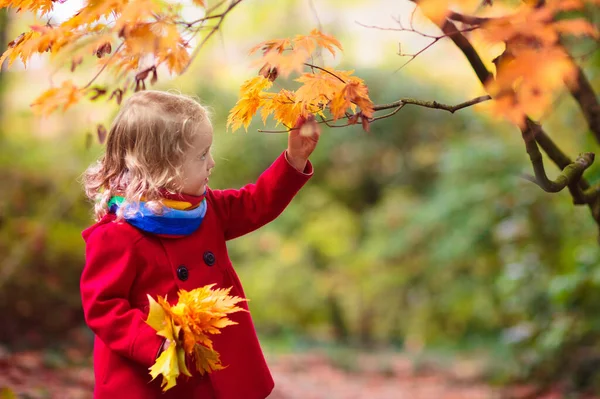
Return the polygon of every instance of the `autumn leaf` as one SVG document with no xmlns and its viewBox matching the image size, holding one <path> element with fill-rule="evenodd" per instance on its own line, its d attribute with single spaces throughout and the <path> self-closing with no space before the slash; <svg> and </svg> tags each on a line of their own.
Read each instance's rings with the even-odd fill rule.
<svg viewBox="0 0 600 399">
<path fill-rule="evenodd" d="M 539 118 L 552 103 L 553 97 L 557 91 L 575 82 L 575 66 L 560 41 L 561 36 L 568 35 L 598 37 L 597 29 L 589 22 L 582 18 L 556 19 L 558 12 L 582 8 L 583 2 L 576 0 L 548 1 L 543 7 L 527 5 L 521 7 L 514 13 L 509 16 L 491 19 L 483 25 L 481 32 L 485 40 L 492 44 L 505 43 L 505 52 L 495 60 L 496 68 L 496 78 L 487 83 L 486 88 L 494 99 L 493 112 L 506 118 L 522 127 L 526 117 Z"/>
<path fill-rule="evenodd" d="M 304 67 L 304 63 L 307 61 L 318 46 L 325 48 L 335 56 L 335 48 L 342 50 L 342 47 L 338 40 L 315 29 L 308 35 L 297 35 L 292 39 L 287 38 L 265 41 L 253 47 L 249 52 L 250 56 L 260 49 L 263 49 L 263 56 L 253 64 L 258 67 L 266 65 L 276 68 L 278 72 L 281 76 L 285 77 L 294 72 L 301 72 Z"/>
<path fill-rule="evenodd" d="M 41 32 L 31 31 L 22 34 L 8 44 L 8 48 L 2 55 L 0 58 L 0 65 L 2 65 L 7 58 L 8 60 L 8 67 L 10 67 L 16 59 L 20 58 L 26 68 L 28 59 L 33 55 L 34 47 L 29 45 L 29 42 L 37 39 L 41 37 Z"/>
<path fill-rule="evenodd" d="M 17 9 L 17 12 L 25 10 L 35 13 L 39 12 L 41 16 L 43 16 L 53 10 L 53 1 L 51 0 L 0 0 L 0 8 L 5 8 L 12 7 Z"/>
<path fill-rule="evenodd" d="M 368 95 L 368 89 L 363 80 L 352 75 L 353 71 L 340 71 L 325 68 L 325 70 L 317 74 L 312 74 L 306 73 L 296 80 L 304 84 L 296 92 L 296 100 L 300 103 L 307 109 L 313 112 L 317 112 L 324 107 L 328 106 L 335 120 L 344 116 L 347 109 L 354 110 L 355 106 L 359 106 L 364 115 L 371 118 L 373 114 L 373 104 Z"/>
<path fill-rule="evenodd" d="M 438 25 L 442 23 L 450 11 L 449 8 L 450 3 L 449 0 L 421 0 L 418 4 L 421 11 L 426 17 Z"/>
<path fill-rule="evenodd" d="M 596 38 L 598 37 L 598 30 L 592 24 L 587 21 L 583 19 L 579 18 L 580 19 L 573 19 L 563 20 L 557 21 L 553 24 L 557 31 L 563 34 L 568 34 L 576 36 L 588 36 Z"/>
<path fill-rule="evenodd" d="M 229 314 L 246 310 L 235 305 L 247 299 L 229 295 L 231 288 L 225 289 L 213 289 L 215 283 L 189 291 L 179 290 L 177 303 L 172 305 L 163 297 L 159 296 L 156 301 L 148 294 L 149 310 L 146 322 L 161 336 L 169 341 L 169 345 L 149 369 L 153 380 L 160 375 L 162 379 L 161 385 L 164 392 L 176 385 L 176 380 L 180 374 L 191 376 L 186 364 L 186 355 L 194 360 L 195 367 L 202 374 L 225 368 L 221 365 L 219 353 L 213 349 L 209 334 L 220 334 L 222 328 L 237 324 L 228 318 Z"/>
<path fill-rule="evenodd" d="M 521 51 L 518 57 L 512 57 L 499 61 L 497 77 L 486 85 L 487 90 L 494 99 L 494 112 L 517 124 L 522 125 L 526 116 L 539 117 L 551 103 L 554 92 L 568 84 L 572 84 L 576 78 L 576 71 L 575 66 L 563 49 L 555 47 L 542 50 L 535 50 Z M 541 64 L 540 60 L 545 60 Z"/>
<path fill-rule="evenodd" d="M 63 111 L 64 111 L 73 105 L 77 103 L 84 94 L 83 90 L 74 85 L 71 81 L 66 81 L 59 87 L 49 89 L 37 98 L 31 105 L 36 113 L 39 115 L 46 116 L 61 106 Z"/>
<path fill-rule="evenodd" d="M 252 118 L 259 108 L 265 102 L 265 95 L 263 91 L 273 86 L 271 81 L 262 76 L 256 76 L 244 82 L 240 89 L 240 97 L 235 106 L 230 111 L 227 122 L 227 128 L 233 131 L 237 130 L 243 125 L 246 130 L 246 132 Z"/>
<path fill-rule="evenodd" d="M 154 330 L 159 331 L 163 329 L 165 324 L 167 320 L 167 314 L 163 308 L 159 303 L 155 301 L 153 297 L 149 295 L 147 296 L 149 303 L 149 312 L 146 321 L 147 324 L 151 326 Z"/>
<path fill-rule="evenodd" d="M 180 373 L 178 352 L 175 344 L 172 342 L 167 349 L 163 351 L 154 364 L 154 365 L 149 368 L 152 381 L 160 375 L 162 378 L 161 386 L 164 392 L 176 385 L 176 380 Z"/>
<path fill-rule="evenodd" d="M 316 29 L 310 32 L 310 37 L 316 40 L 316 44 L 326 49 L 335 57 L 335 47 L 341 50 L 343 50 L 341 43 L 334 37 L 323 33 Z"/>
<path fill-rule="evenodd" d="M 297 102 L 295 93 L 285 89 L 283 89 L 278 93 L 273 94 L 264 101 L 261 111 L 261 115 L 262 119 L 265 124 L 269 115 L 273 114 L 273 117 L 277 123 L 277 125 L 282 124 L 288 128 L 292 127 L 300 115 L 306 116 L 309 113 Z"/>
<path fill-rule="evenodd" d="M 210 373 L 213 371 L 221 370 L 225 368 L 221 363 L 219 354 L 215 351 L 205 347 L 202 345 L 195 345 L 194 350 L 194 356 L 195 366 L 202 376 L 206 373 Z"/>
</svg>

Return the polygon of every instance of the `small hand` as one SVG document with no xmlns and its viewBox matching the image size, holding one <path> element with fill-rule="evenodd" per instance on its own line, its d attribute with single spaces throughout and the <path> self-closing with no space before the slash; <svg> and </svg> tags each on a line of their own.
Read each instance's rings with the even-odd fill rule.
<svg viewBox="0 0 600 399">
<path fill-rule="evenodd" d="M 288 138 L 288 145 L 287 152 L 288 160 L 293 167 L 301 172 L 305 169 L 307 161 L 309 157 L 315 149 L 320 137 L 320 126 L 314 119 L 314 115 L 310 114 L 307 118 L 299 117 L 294 127 L 290 132 Z"/>
</svg>

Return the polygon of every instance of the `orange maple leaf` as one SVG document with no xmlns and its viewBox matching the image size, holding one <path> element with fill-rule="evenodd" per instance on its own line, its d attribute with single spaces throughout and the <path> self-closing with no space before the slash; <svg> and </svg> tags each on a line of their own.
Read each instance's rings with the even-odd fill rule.
<svg viewBox="0 0 600 399">
<path fill-rule="evenodd" d="M 351 75 L 354 71 L 339 71 L 326 68 L 318 74 L 312 74 L 306 73 L 296 80 L 304 84 L 296 92 L 296 101 L 302 104 L 308 110 L 312 112 L 317 112 L 328 106 L 335 121 L 344 116 L 347 109 L 354 110 L 355 106 L 359 106 L 363 114 L 369 118 L 373 116 L 373 104 L 368 95 L 368 89 L 363 80 L 357 77 Z"/>
<path fill-rule="evenodd" d="M 39 12 L 41 16 L 43 16 L 53 10 L 53 0 L 0 0 L 0 8 L 6 8 L 10 7 L 17 8 L 17 13 L 23 10 L 27 10 L 33 13 Z"/>
<path fill-rule="evenodd" d="M 250 49 L 249 54 L 251 55 L 261 48 L 263 51 L 263 56 L 253 64 L 256 66 L 262 66 L 267 64 L 271 67 L 277 69 L 279 74 L 286 78 L 291 72 L 301 72 L 305 66 L 304 64 L 315 50 L 317 46 L 324 47 L 335 56 L 335 46 L 342 51 L 342 47 L 338 40 L 315 29 L 308 35 L 297 35 L 292 39 L 286 38 L 266 41 L 259 44 Z"/>
<path fill-rule="evenodd" d="M 35 100 L 31 105 L 35 112 L 39 115 L 47 116 L 57 108 L 62 106 L 62 110 L 65 111 L 71 106 L 77 103 L 84 93 L 82 89 L 77 87 L 70 81 L 66 81 L 59 87 L 50 89 L 46 91 Z"/>
<path fill-rule="evenodd" d="M 289 129 L 294 125 L 300 115 L 306 116 L 308 113 L 296 99 L 296 93 L 285 89 L 283 89 L 279 92 L 267 97 L 264 102 L 261 111 L 261 116 L 264 124 L 271 113 L 277 123 L 276 126 L 281 123 Z"/>
</svg>

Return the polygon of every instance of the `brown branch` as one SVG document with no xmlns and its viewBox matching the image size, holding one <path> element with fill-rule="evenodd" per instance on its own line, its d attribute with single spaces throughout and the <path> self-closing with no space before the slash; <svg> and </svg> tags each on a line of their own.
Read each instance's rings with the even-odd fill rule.
<svg viewBox="0 0 600 399">
<path fill-rule="evenodd" d="M 188 28 L 198 23 L 204 22 L 204 21 L 217 18 L 220 18 L 224 16 L 224 13 L 214 15 L 210 15 L 211 13 L 223 5 L 226 1 L 227 0 L 222 0 L 209 9 L 206 9 L 205 15 L 209 15 L 190 22 L 184 21 L 176 21 L 176 24 L 182 24 L 187 26 Z"/>
<path fill-rule="evenodd" d="M 600 196 L 600 184 L 597 184 L 593 186 L 582 192 L 583 198 L 586 203 L 594 203 Z"/>
<path fill-rule="evenodd" d="M 308 67 L 317 69 L 327 73 L 333 76 L 339 80 L 343 83 L 346 84 L 346 82 L 341 78 L 335 74 L 330 71 L 329 71 L 324 68 L 317 66 L 313 64 L 308 63 L 304 63 L 304 65 L 308 66 Z"/>
<path fill-rule="evenodd" d="M 494 19 L 495 18 L 479 17 L 466 15 L 454 12 L 450 12 L 447 17 L 448 19 L 468 25 L 475 26 L 479 26 L 484 24 Z"/>
<path fill-rule="evenodd" d="M 377 117 L 375 117 L 368 122 L 371 123 L 378 120 L 384 119 L 390 117 L 394 115 L 401 109 L 406 105 L 406 103 L 402 103 L 402 104 L 398 106 L 391 112 L 387 114 L 382 115 Z"/>
<path fill-rule="evenodd" d="M 573 65 L 577 70 L 577 83 L 574 85 L 568 85 L 572 95 L 578 104 L 582 112 L 590 130 L 593 134 L 597 142 L 600 143 L 600 103 L 599 103 L 595 92 L 582 69 L 576 65 L 573 60 Z"/>
<path fill-rule="evenodd" d="M 448 35 L 465 56 L 476 74 L 481 83 L 484 87 L 489 80 L 494 78 L 492 73 L 488 70 L 477 52 L 469 41 L 456 27 L 451 21 L 447 20 L 437 26 Z M 553 162 L 563 171 L 573 163 L 558 147 L 543 130 L 539 125 L 534 123 L 531 119 L 526 118 L 526 129 L 530 129 L 532 136 Z M 573 179 L 567 184 L 573 199 L 574 204 L 587 204 L 596 223 L 600 226 L 600 195 L 595 197 L 588 191 L 584 191 L 589 188 L 589 184 L 583 177 L 579 177 L 577 180 Z M 525 129 L 521 128 L 522 135 Z"/>
<path fill-rule="evenodd" d="M 106 61 L 102 67 L 96 74 L 82 89 L 85 89 L 91 86 L 93 83 L 100 75 L 106 68 L 110 62 L 120 50 L 123 47 L 124 43 L 122 41 L 115 51 L 111 54 L 110 58 Z"/>
<path fill-rule="evenodd" d="M 492 97 L 486 95 L 455 105 L 448 105 L 439 103 L 436 101 L 426 101 L 407 98 L 399 100 L 395 102 L 387 104 L 382 104 L 373 106 L 373 111 L 378 111 L 390 109 L 394 109 L 393 111 L 387 114 L 379 116 L 369 119 L 369 123 L 393 116 L 395 114 L 406 105 L 415 105 L 429 108 L 445 110 L 453 113 L 461 109 L 489 100 Z M 329 127 L 336 128 L 349 126 L 351 124 L 337 125 L 332 125 L 328 122 L 333 122 L 337 119 L 325 119 L 321 117 L 321 122 L 316 122 L 325 124 Z M 258 132 L 267 133 L 286 133 L 294 129 L 282 130 L 264 130 L 258 129 Z M 343 117 L 338 119 L 347 119 L 354 115 L 347 114 Z"/>
<path fill-rule="evenodd" d="M 396 19 L 396 21 L 400 27 L 398 28 L 387 28 L 376 26 L 363 24 L 357 21 L 354 22 L 366 28 L 373 29 L 389 31 L 406 32 L 414 33 L 426 38 L 432 39 L 432 41 L 426 46 L 420 49 L 417 53 L 413 54 L 408 54 L 402 53 L 399 43 L 399 48 L 398 55 L 404 57 L 409 57 L 411 58 L 394 71 L 397 72 L 405 67 L 417 57 L 423 53 L 434 45 L 439 41 L 449 36 L 445 35 L 440 35 L 436 36 L 427 34 L 419 31 L 414 28 L 412 21 L 416 7 L 411 15 L 410 28 L 405 28 L 399 19 Z M 458 32 L 466 32 L 473 31 L 479 27 L 470 27 L 466 29 Z"/>
<path fill-rule="evenodd" d="M 493 78 L 492 73 L 487 68 L 474 48 L 469 41 L 455 25 L 455 24 L 448 20 L 445 20 L 440 27 L 440 28 L 454 43 L 463 53 L 471 65 L 481 83 L 485 86 L 488 80 Z"/>
<path fill-rule="evenodd" d="M 483 102 L 490 100 L 492 98 L 488 95 L 484 95 L 473 99 L 456 105 L 448 105 L 440 103 L 436 101 L 426 101 L 407 98 L 398 100 L 398 101 L 388 104 L 375 105 L 373 108 L 375 112 L 376 111 L 388 109 L 395 108 L 401 105 L 415 105 L 424 107 L 428 108 L 445 110 L 453 113 L 461 109 Z"/>
<path fill-rule="evenodd" d="M 546 174 L 543 162 L 543 158 L 535 138 L 535 130 L 531 124 L 522 130 L 522 136 L 535 173 L 535 183 L 546 192 L 554 193 L 562 191 L 565 187 L 570 186 L 579 181 L 584 171 L 591 166 L 594 161 L 594 153 L 583 153 L 573 162 L 563 168 L 562 172 L 554 181 L 549 179 Z"/>
</svg>

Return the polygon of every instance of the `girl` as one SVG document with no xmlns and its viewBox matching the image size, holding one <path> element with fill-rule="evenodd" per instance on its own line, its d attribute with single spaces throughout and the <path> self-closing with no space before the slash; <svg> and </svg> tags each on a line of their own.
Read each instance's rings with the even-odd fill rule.
<svg viewBox="0 0 600 399">
<path fill-rule="evenodd" d="M 214 347 L 220 354 L 225 369 L 201 376 L 197 372 L 189 379 L 179 378 L 175 387 L 162 394 L 159 377 L 150 383 L 149 368 L 167 344 L 145 321 L 148 310 L 147 293 L 155 298 L 160 295 L 176 301 L 178 289 L 189 290 L 216 282 L 215 288 L 232 288 L 230 295 L 246 297 L 227 253 L 226 241 L 246 234 L 275 219 L 312 175 L 313 170 L 308 158 L 316 146 L 321 131 L 313 120 L 300 119 L 288 139 L 288 147 L 256 181 L 238 190 L 212 190 L 207 186 L 215 163 L 211 155 L 213 129 L 205 109 L 195 101 L 184 96 L 155 91 L 143 91 L 135 94 L 123 104 L 110 129 L 105 156 L 86 171 L 84 181 L 87 196 L 96 202 L 95 211 L 97 223 L 82 232 L 86 245 L 86 263 L 81 278 L 81 296 L 86 322 L 95 335 L 94 355 L 95 387 L 94 397 L 98 399 L 179 398 L 259 399 L 267 397 L 275 385 L 266 364 L 249 312 L 236 312 L 229 317 L 239 324 L 223 329 L 221 334 L 213 336 Z"/>
</svg>

